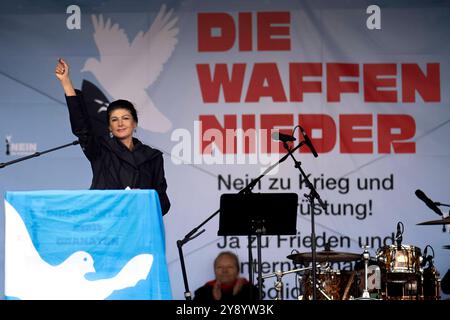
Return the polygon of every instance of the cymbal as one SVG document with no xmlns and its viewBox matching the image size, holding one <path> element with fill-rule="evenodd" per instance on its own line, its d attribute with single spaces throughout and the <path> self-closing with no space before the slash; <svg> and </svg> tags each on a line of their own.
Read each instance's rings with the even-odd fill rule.
<svg viewBox="0 0 450 320">
<path fill-rule="evenodd" d="M 324 250 L 316 252 L 316 262 L 341 262 L 352 261 L 357 260 L 361 258 L 361 254 L 350 253 L 344 252 L 339 252 L 331 250 Z M 293 260 L 294 263 L 298 263 L 300 264 L 312 261 L 312 252 L 306 252 L 304 253 L 292 254 L 287 256 L 287 258 Z"/>
<path fill-rule="evenodd" d="M 450 216 L 448 217 L 436 220 L 427 221 L 420 223 L 416 224 L 419 225 L 441 225 L 450 224 Z"/>
</svg>

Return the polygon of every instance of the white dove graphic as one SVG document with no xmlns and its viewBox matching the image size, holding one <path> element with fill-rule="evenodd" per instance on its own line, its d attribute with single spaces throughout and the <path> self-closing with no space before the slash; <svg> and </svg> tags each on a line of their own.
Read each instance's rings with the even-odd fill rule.
<svg viewBox="0 0 450 320">
<path fill-rule="evenodd" d="M 85 275 L 90 272 L 95 272 L 93 258 L 89 253 L 82 251 L 75 252 L 59 265 L 53 266 L 42 259 L 33 244 L 22 218 L 12 205 L 5 201 L 5 292 L 6 296 L 22 299 L 45 300 L 43 299 L 97 300 L 104 299 L 111 295 L 113 291 L 135 286 L 139 281 L 147 278 L 153 263 L 153 254 L 141 254 L 134 257 L 126 264 L 116 276 L 107 279 L 93 280 L 86 280 Z"/>
<path fill-rule="evenodd" d="M 127 36 L 117 23 L 112 25 L 111 19 L 104 20 L 102 15 L 92 15 L 94 30 L 94 39 L 100 55 L 100 60 L 89 58 L 81 71 L 90 71 L 114 100 L 125 99 L 133 102 L 137 109 L 139 117 L 139 126 L 146 130 L 157 132 L 167 132 L 172 126 L 171 121 L 158 110 L 147 92 L 147 88 L 153 84 L 163 69 L 163 65 L 169 59 L 176 45 L 178 30 L 175 26 L 178 18 L 172 16 L 173 10 L 166 11 L 166 6 L 162 5 L 161 9 L 147 32 L 140 31 L 130 44 Z"/>
</svg>

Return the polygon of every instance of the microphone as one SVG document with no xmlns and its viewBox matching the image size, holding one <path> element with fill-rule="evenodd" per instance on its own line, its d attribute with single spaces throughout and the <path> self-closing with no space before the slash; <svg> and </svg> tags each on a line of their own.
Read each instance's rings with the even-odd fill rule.
<svg viewBox="0 0 450 320">
<path fill-rule="evenodd" d="M 272 135 L 272 139 L 275 140 L 284 142 L 288 142 L 295 141 L 296 139 L 296 138 L 290 135 L 288 135 L 278 132 L 274 132 Z"/>
<path fill-rule="evenodd" d="M 398 221 L 397 226 L 396 241 L 398 249 L 400 250 L 401 248 L 401 244 L 403 239 L 402 237 L 402 233 L 400 225 L 401 225 L 401 222 L 399 222 Z"/>
<path fill-rule="evenodd" d="M 415 192 L 415 195 L 420 199 L 432 210 L 437 214 L 441 216 L 443 216 L 443 214 L 436 204 L 429 198 L 419 189 L 418 188 Z"/>
<path fill-rule="evenodd" d="M 426 246 L 423 253 L 423 259 L 420 265 L 422 267 L 424 267 L 428 261 L 428 258 L 431 256 L 427 256 L 427 250 L 428 246 Z"/>
<path fill-rule="evenodd" d="M 305 131 L 300 125 L 299 127 L 300 129 L 304 138 L 306 144 L 309 148 L 314 156 L 315 157 L 317 158 L 318 156 L 317 152 L 311 141 Z"/>
<path fill-rule="evenodd" d="M 420 265 L 421 267 L 425 267 L 428 261 L 429 263 L 429 267 L 431 267 L 433 266 L 434 250 L 430 245 L 427 245 L 424 250 L 423 253 L 423 259 Z M 432 257 L 430 254 L 429 256 L 427 250 L 429 246 L 432 251 Z"/>
</svg>

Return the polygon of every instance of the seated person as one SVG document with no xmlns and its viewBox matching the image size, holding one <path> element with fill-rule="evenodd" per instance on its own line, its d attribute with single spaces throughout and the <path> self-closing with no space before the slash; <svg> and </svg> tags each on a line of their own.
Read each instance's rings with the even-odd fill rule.
<svg viewBox="0 0 450 320">
<path fill-rule="evenodd" d="M 215 301 L 230 302 L 241 301 L 258 300 L 258 290 L 256 286 L 252 285 L 244 278 L 239 277 L 239 259 L 234 253 L 227 251 L 219 253 L 219 254 L 214 261 L 214 266 L 215 280 L 210 281 L 195 291 L 194 301 L 210 302 Z"/>
</svg>

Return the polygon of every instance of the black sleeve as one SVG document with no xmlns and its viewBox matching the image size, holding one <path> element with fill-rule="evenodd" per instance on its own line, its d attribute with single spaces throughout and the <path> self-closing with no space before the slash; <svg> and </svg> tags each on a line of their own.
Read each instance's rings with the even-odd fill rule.
<svg viewBox="0 0 450 320">
<path fill-rule="evenodd" d="M 76 96 L 66 96 L 66 102 L 68 107 L 70 118 L 71 128 L 74 135 L 78 137 L 83 151 L 88 159 L 91 160 L 98 156 L 100 150 L 98 143 L 99 136 L 104 136 L 108 134 L 108 130 L 105 116 L 103 122 L 100 117 L 95 114 L 93 110 L 89 110 L 86 106 L 81 91 L 76 90 Z"/>
<path fill-rule="evenodd" d="M 166 192 L 167 188 L 167 183 L 165 178 L 164 167 L 164 163 L 162 154 L 161 152 L 154 160 L 153 166 L 154 170 L 153 176 L 155 179 L 154 183 L 154 187 L 157 192 L 158 193 L 162 211 L 162 214 L 165 215 L 169 211 L 171 204 Z"/>
<path fill-rule="evenodd" d="M 91 132 L 91 127 L 86 112 L 80 91 L 76 90 L 77 96 L 65 96 L 69 112 L 71 128 L 74 135 L 80 137 L 81 134 L 86 133 L 86 134 Z"/>
<path fill-rule="evenodd" d="M 241 290 L 234 296 L 231 291 L 222 292 L 222 297 L 220 301 L 228 303 L 233 303 L 245 301 L 255 301 L 259 300 L 259 295 L 258 288 L 249 284 L 244 284 Z M 212 286 L 204 285 L 195 291 L 194 301 L 205 302 L 211 302 L 215 301 L 213 297 L 212 291 L 213 287 Z"/>
</svg>

